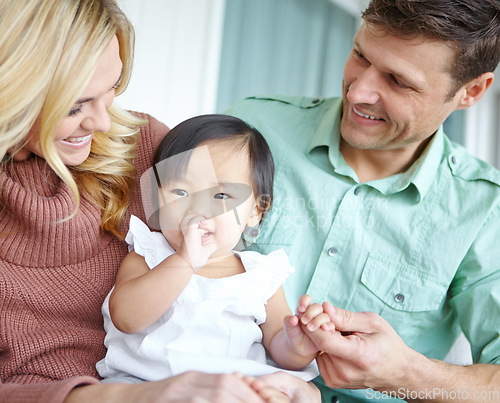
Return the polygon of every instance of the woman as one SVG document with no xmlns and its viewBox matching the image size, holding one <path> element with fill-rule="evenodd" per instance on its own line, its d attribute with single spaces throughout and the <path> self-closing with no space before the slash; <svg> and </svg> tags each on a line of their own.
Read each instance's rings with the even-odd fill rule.
<svg viewBox="0 0 500 403">
<path fill-rule="evenodd" d="M 145 219 L 139 192 L 134 192 L 136 180 L 151 163 L 153 150 L 169 129 L 148 115 L 127 113 L 113 104 L 114 96 L 125 89 L 130 77 L 133 47 L 133 29 L 113 0 L 0 0 L 0 377 L 0 396 L 2 401 L 45 401 L 56 402 L 101 401 L 167 401 L 197 396 L 212 400 L 217 397 L 225 401 L 261 401 L 243 379 L 235 375 L 214 375 L 188 373 L 162 381 L 137 385 L 99 384 L 94 364 L 105 355 L 100 307 L 114 282 L 118 265 L 127 252 L 123 237 L 131 213 Z M 301 393 L 318 393 L 281 374 L 267 380 L 296 397 Z M 265 387 L 261 380 L 255 387 Z"/>
</svg>

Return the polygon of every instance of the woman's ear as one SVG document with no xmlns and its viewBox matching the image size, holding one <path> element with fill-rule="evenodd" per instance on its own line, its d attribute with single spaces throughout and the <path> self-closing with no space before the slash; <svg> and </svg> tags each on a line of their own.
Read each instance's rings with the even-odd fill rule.
<svg viewBox="0 0 500 403">
<path fill-rule="evenodd" d="M 458 109 L 466 109 L 472 106 L 478 102 L 482 97 L 493 82 L 494 78 L 494 73 L 488 72 L 483 74 L 477 78 L 471 81 L 462 88 L 463 93 Z"/>
</svg>

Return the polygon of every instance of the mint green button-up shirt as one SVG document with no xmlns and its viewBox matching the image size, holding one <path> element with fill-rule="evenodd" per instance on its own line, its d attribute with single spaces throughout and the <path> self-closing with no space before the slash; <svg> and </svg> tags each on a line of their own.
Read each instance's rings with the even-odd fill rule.
<svg viewBox="0 0 500 403">
<path fill-rule="evenodd" d="M 382 179 L 360 184 L 356 174 L 345 162 L 339 150 L 342 100 L 295 97 L 254 97 L 237 102 L 227 113 L 240 117 L 258 129 L 269 142 L 276 164 L 273 207 L 263 222 L 255 247 L 264 253 L 284 247 L 297 271 L 285 283 L 285 292 L 291 308 L 295 309 L 299 296 L 308 292 L 316 302 L 328 301 L 337 306 L 353 311 L 373 311 L 385 318 L 411 348 L 431 358 L 443 359 L 462 330 L 470 342 L 474 363 L 500 363 L 500 173 L 494 168 L 468 154 L 464 148 L 451 142 L 440 128 L 420 157 L 406 172 Z M 372 400 L 373 391 L 331 391 L 318 380 L 325 402 L 336 394 L 341 401 Z"/>
</svg>

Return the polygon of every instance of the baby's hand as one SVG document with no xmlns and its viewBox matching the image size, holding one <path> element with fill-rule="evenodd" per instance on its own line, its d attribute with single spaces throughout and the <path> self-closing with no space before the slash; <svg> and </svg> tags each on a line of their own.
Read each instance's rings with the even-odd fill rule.
<svg viewBox="0 0 500 403">
<path fill-rule="evenodd" d="M 327 313 L 325 313 L 321 304 L 316 303 L 312 305 L 312 298 L 308 295 L 302 295 L 299 300 L 299 304 L 296 311 L 296 315 L 302 325 L 306 327 L 309 332 L 313 332 L 319 329 L 330 332 L 334 332 L 335 327 Z"/>
<path fill-rule="evenodd" d="M 303 295 L 299 300 L 299 304 L 295 315 L 285 317 L 284 322 L 284 330 L 288 341 L 299 355 L 315 357 L 319 350 L 302 328 L 306 328 L 308 332 L 313 332 L 318 331 L 331 333 L 335 331 L 335 326 L 330 320 L 329 316 L 323 311 L 322 305 L 318 304 L 312 304 L 311 296 Z"/>
<path fill-rule="evenodd" d="M 180 224 L 184 239 L 182 244 L 177 252 L 182 258 L 191 264 L 192 268 L 196 271 L 205 266 L 210 256 L 214 253 L 216 248 L 211 238 L 213 234 L 209 227 L 208 222 L 202 217 L 198 216 L 190 217 L 188 216 L 183 219 Z"/>
</svg>

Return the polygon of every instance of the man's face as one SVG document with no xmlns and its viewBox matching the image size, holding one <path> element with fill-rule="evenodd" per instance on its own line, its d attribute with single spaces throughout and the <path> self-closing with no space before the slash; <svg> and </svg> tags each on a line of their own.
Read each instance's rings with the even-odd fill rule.
<svg viewBox="0 0 500 403">
<path fill-rule="evenodd" d="M 451 112 L 459 107 L 459 92 L 450 101 L 448 97 L 452 82 L 449 70 L 455 52 L 443 42 L 431 41 L 422 37 L 403 39 L 390 35 L 374 26 L 364 23 L 354 38 L 354 47 L 345 65 L 343 81 L 343 115 L 340 129 L 345 146 L 365 150 L 403 150 L 413 152 L 417 150 L 418 146 L 435 132 Z"/>
</svg>

